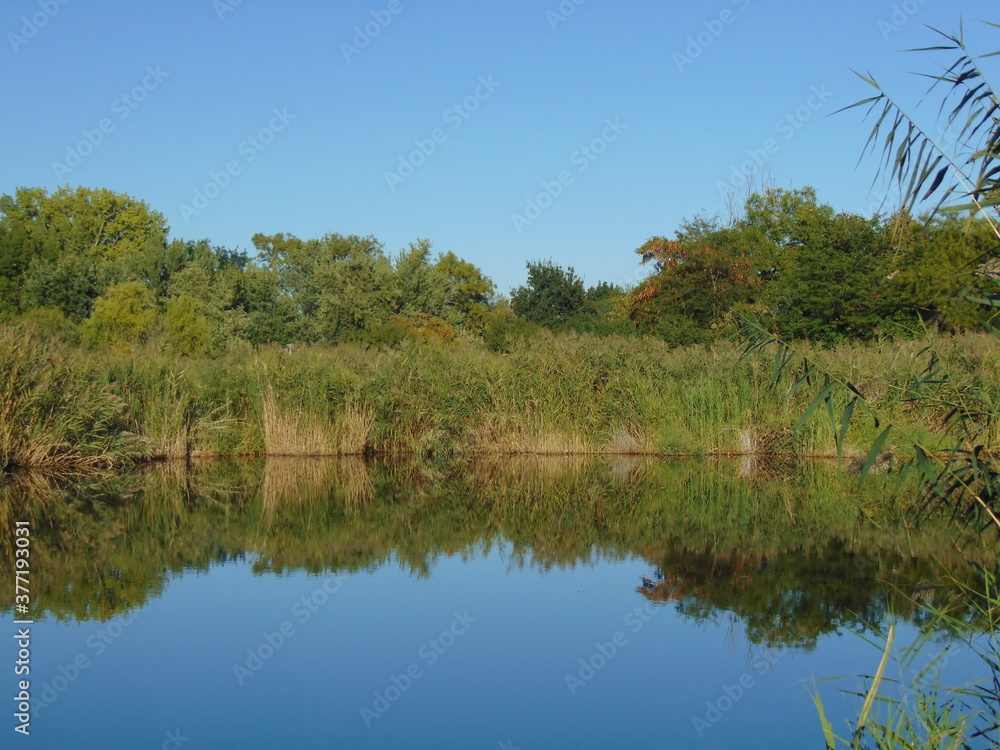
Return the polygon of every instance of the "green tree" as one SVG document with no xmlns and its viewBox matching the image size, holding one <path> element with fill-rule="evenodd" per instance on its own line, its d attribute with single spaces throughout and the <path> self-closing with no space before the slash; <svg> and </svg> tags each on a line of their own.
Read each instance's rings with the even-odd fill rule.
<svg viewBox="0 0 1000 750">
<path fill-rule="evenodd" d="M 631 335 L 635 333 L 635 327 L 629 318 L 629 295 L 618 285 L 603 281 L 588 288 L 585 293 L 585 303 L 581 311 L 567 321 L 566 328 L 576 332 L 603 336 L 614 335 Z"/>
<path fill-rule="evenodd" d="M 584 310 L 586 303 L 586 295 L 583 281 L 575 273 L 573 268 L 564 269 L 548 260 L 527 262 L 528 278 L 526 284 L 512 291 L 510 303 L 514 313 L 530 322 L 554 329 L 565 323 L 571 318 Z"/>
<path fill-rule="evenodd" d="M 236 278 L 233 291 L 233 306 L 245 315 L 246 325 L 244 334 L 247 340 L 254 344 L 277 343 L 283 345 L 296 341 L 300 330 L 299 312 L 295 300 L 283 292 L 277 272 L 256 264 L 252 264 Z"/>
<path fill-rule="evenodd" d="M 399 305 L 399 293 L 391 262 L 382 252 L 380 246 L 354 246 L 347 254 L 339 254 L 316 269 L 314 278 L 318 294 L 318 309 L 315 326 L 322 339 L 329 342 L 346 341 L 365 341 L 369 331 L 387 322 Z"/>
<path fill-rule="evenodd" d="M 515 315 L 508 300 L 502 299 L 485 314 L 483 329 L 480 335 L 486 347 L 492 351 L 505 353 L 510 351 L 515 342 L 526 339 L 530 339 L 541 334 L 545 329 L 538 324 L 530 322 L 524 318 Z"/>
<path fill-rule="evenodd" d="M 36 331 L 46 339 L 54 339 L 70 345 L 76 345 L 80 343 L 80 327 L 73 321 L 69 319 L 58 309 L 47 307 L 35 307 L 20 316 L 17 320 L 32 330 Z"/>
<path fill-rule="evenodd" d="M 736 304 L 753 302 L 761 284 L 750 257 L 733 249 L 725 240 L 724 233 L 719 229 L 695 234 L 680 234 L 677 241 L 654 236 L 637 250 L 644 264 L 652 264 L 655 272 L 631 293 L 629 317 L 638 331 L 659 336 L 674 345 L 708 342 L 718 334 L 724 317 Z"/>
<path fill-rule="evenodd" d="M 171 275 L 168 291 L 173 298 L 184 296 L 197 301 L 200 314 L 205 317 L 210 328 L 214 349 L 223 347 L 226 342 L 246 338 L 251 322 L 250 316 L 242 305 L 243 278 L 246 272 L 237 266 L 194 263 Z"/>
<path fill-rule="evenodd" d="M 775 331 L 790 339 L 808 339 L 829 343 L 845 339 L 868 339 L 874 335 L 883 321 L 904 318 L 905 301 L 892 284 L 893 246 L 890 228 L 877 217 L 867 218 L 834 210 L 831 206 L 819 203 L 814 190 L 809 187 L 793 191 L 769 189 L 748 199 L 743 217 L 734 224 L 733 231 L 743 235 L 739 245 L 751 260 L 755 275 L 762 283 L 757 300 L 768 313 L 764 316 Z"/>
<path fill-rule="evenodd" d="M 398 294 L 398 315 L 408 319 L 418 327 L 423 326 L 427 317 L 437 318 L 453 326 L 481 334 L 487 312 L 491 304 L 494 291 L 494 284 L 479 268 L 450 252 L 440 255 L 432 262 L 430 241 L 422 239 L 410 244 L 409 248 L 401 252 L 393 262 Z"/>
<path fill-rule="evenodd" d="M 883 321 L 893 319 L 898 309 L 893 303 L 899 299 L 890 288 L 891 237 L 878 221 L 844 213 L 831 215 L 827 212 L 817 212 L 796 229 L 794 249 L 787 253 L 779 275 L 768 287 L 765 299 L 774 309 L 776 329 L 785 337 L 832 343 L 839 340 L 861 340 L 873 338 Z"/>
<path fill-rule="evenodd" d="M 151 332 L 156 319 L 155 299 L 151 290 L 139 282 L 127 282 L 111 286 L 106 293 L 95 301 L 92 315 L 84 322 L 82 330 L 84 342 L 90 347 L 126 350 L 133 345 L 145 341 Z"/>
<path fill-rule="evenodd" d="M 915 220 L 904 210 L 892 222 L 897 249 L 895 253 L 890 274 L 891 284 L 904 305 L 913 310 L 913 314 L 942 332 L 952 332 L 980 327 L 981 306 L 967 298 L 983 293 L 996 295 L 1000 290 L 996 280 L 980 272 L 980 267 L 996 254 L 997 238 L 988 222 L 980 217 L 970 217 L 957 213 L 940 214 L 934 217 L 927 215 Z"/>
<path fill-rule="evenodd" d="M 203 303 L 188 294 L 182 294 L 167 301 L 164 319 L 164 332 L 168 346 L 174 351 L 182 355 L 193 356 L 207 354 L 214 348 L 215 342 L 212 323 L 205 313 Z"/>
<path fill-rule="evenodd" d="M 398 295 L 398 314 L 411 319 L 418 315 L 441 317 L 449 294 L 448 281 L 443 275 L 437 272 L 431 260 L 431 244 L 426 238 L 410 244 L 409 248 L 399 253 L 393 265 Z"/>
<path fill-rule="evenodd" d="M 168 229 L 163 216 L 132 197 L 105 189 L 75 188 L 63 187 L 50 195 L 42 188 L 20 188 L 13 195 L 0 195 L 0 314 L 8 314 L 23 309 L 22 280 L 29 273 L 39 279 L 38 286 L 64 272 L 66 259 L 72 257 L 76 263 L 92 266 L 85 277 L 94 279 L 97 286 L 87 296 L 93 300 L 112 282 L 138 279 L 134 267 L 145 258 L 162 252 Z M 44 296 L 45 305 L 57 307 L 70 316 L 79 315 L 80 299 L 78 289 L 73 289 L 67 299 L 60 299 L 51 289 Z"/>
<path fill-rule="evenodd" d="M 439 256 L 434 266 L 435 271 L 445 282 L 447 291 L 441 316 L 446 321 L 481 335 L 485 329 L 486 319 L 494 305 L 495 287 L 494 282 L 476 266 L 449 251 Z"/>
<path fill-rule="evenodd" d="M 20 305 L 25 311 L 37 308 L 51 308 L 59 310 L 72 321 L 79 322 L 90 315 L 94 301 L 104 285 L 98 275 L 98 269 L 90 259 L 80 254 L 67 254 L 53 261 L 44 261 L 40 258 L 33 259 L 25 273 L 21 292 Z"/>
<path fill-rule="evenodd" d="M 226 248 L 213 246 L 208 239 L 194 241 L 188 240 L 174 239 L 159 248 L 153 248 L 135 259 L 129 280 L 137 280 L 147 283 L 159 299 L 169 296 L 173 276 L 192 266 L 202 268 L 213 275 L 221 273 L 244 271 L 249 265 L 249 258 L 245 252 L 239 250 L 233 251 Z"/>
<path fill-rule="evenodd" d="M 372 277 L 365 281 L 351 278 L 348 267 L 379 266 L 369 277 L 383 275 L 386 270 L 392 276 L 391 264 L 384 254 L 381 244 L 373 237 L 348 236 L 329 234 L 318 240 L 302 240 L 292 235 L 279 234 L 269 235 L 257 234 L 251 239 L 259 254 L 258 259 L 262 266 L 277 275 L 281 295 L 290 300 L 296 309 L 292 339 L 300 341 L 337 340 L 337 336 L 349 329 L 357 330 L 357 321 L 348 325 L 347 318 L 366 318 L 364 309 L 352 316 L 350 304 L 355 301 L 362 302 L 366 311 L 379 310 L 378 320 L 385 321 L 394 309 L 395 295 L 389 294 L 392 300 L 386 308 L 383 303 L 372 305 L 370 300 L 364 300 L 360 290 L 367 283 L 375 283 Z M 351 293 L 353 300 L 336 300 L 338 290 Z"/>
</svg>

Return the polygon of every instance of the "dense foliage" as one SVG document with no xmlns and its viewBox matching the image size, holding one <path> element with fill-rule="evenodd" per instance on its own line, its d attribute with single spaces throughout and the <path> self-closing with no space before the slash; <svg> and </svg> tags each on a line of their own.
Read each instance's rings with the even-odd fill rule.
<svg viewBox="0 0 1000 750">
<path fill-rule="evenodd" d="M 516 340 L 544 329 L 620 335 L 652 335 L 675 345 L 709 342 L 731 334 L 748 315 L 783 337 L 831 344 L 903 332 L 921 322 L 949 332 L 977 327 L 976 310 L 962 295 L 972 281 L 996 285 L 995 278 L 976 273 L 996 254 L 996 238 L 984 221 L 956 216 L 917 219 L 909 215 L 862 217 L 820 203 L 813 189 L 762 191 L 749 197 L 740 216 L 728 222 L 702 216 L 683 223 L 672 238 L 653 236 L 636 251 L 652 273 L 632 290 L 604 282 L 587 287 L 571 266 L 565 269 L 546 259 L 527 263 L 527 281 L 504 297 L 482 270 L 451 252 L 434 254 L 429 240 L 419 240 L 391 256 L 376 238 L 331 234 L 309 241 L 285 234 L 253 236 L 254 253 L 169 237 L 164 217 L 134 198 L 104 189 L 62 188 L 51 195 L 41 188 L 24 188 L 0 198 L 0 320 L 25 319 L 54 336 L 94 348 L 126 350 L 151 338 L 181 356 L 216 355 L 242 341 L 255 345 L 340 342 L 392 347 L 409 338 L 444 345 L 462 338 L 482 340 L 492 350 L 505 351 Z"/>
</svg>

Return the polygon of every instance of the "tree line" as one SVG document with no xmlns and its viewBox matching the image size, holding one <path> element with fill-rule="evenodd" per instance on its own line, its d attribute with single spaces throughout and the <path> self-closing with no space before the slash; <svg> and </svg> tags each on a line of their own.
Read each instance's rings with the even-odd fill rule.
<svg viewBox="0 0 1000 750">
<path fill-rule="evenodd" d="M 901 213 L 868 217 L 838 211 L 818 201 L 814 190 L 765 189 L 748 197 L 740 215 L 730 221 L 701 217 L 684 221 L 671 238 L 655 235 L 635 251 L 650 274 L 631 289 L 603 281 L 588 288 L 574 270 L 546 260 L 528 261 L 526 282 L 504 295 L 481 269 L 450 251 L 435 254 L 429 240 L 419 239 L 392 256 L 373 236 L 331 234 L 307 241 L 289 234 L 253 235 L 254 254 L 197 241 L 170 238 L 165 218 L 140 200 L 104 188 L 61 188 L 51 194 L 40 188 L 23 188 L 0 198 L 0 321 L 24 320 L 60 337 L 95 348 L 127 349 L 152 338 L 181 355 L 211 355 L 241 341 L 254 345 L 351 342 L 391 347 L 407 339 L 443 344 L 473 338 L 496 350 L 546 329 L 605 335 L 652 335 L 676 345 L 708 342 L 733 334 L 747 316 L 786 338 L 832 343 L 903 333 L 929 324 L 945 332 L 977 327 L 976 305 L 965 300 L 965 288 L 997 287 L 996 237 L 984 220 L 949 214 L 930 218 Z"/>
</svg>

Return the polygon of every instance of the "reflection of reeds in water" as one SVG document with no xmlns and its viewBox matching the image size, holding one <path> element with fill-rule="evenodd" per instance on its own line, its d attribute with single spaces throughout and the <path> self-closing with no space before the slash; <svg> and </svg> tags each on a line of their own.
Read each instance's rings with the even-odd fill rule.
<svg viewBox="0 0 1000 750">
<path fill-rule="evenodd" d="M 265 453 L 271 456 L 316 456 L 363 455 L 369 447 L 375 414 L 368 408 L 355 405 L 347 405 L 335 424 L 323 419 L 320 415 L 302 410 L 291 411 L 281 408 L 273 394 L 269 392 L 263 399 Z"/>
<path fill-rule="evenodd" d="M 794 473 L 797 464 L 795 456 L 767 454 L 743 454 L 736 457 L 736 465 L 737 475 L 740 479 L 752 481 L 765 480 L 772 480 L 791 477 Z"/>
<path fill-rule="evenodd" d="M 647 463 L 651 459 L 636 455 L 626 455 L 608 456 L 605 461 L 609 467 L 611 476 L 614 481 L 621 484 L 633 484 L 641 479 Z"/>
<path fill-rule="evenodd" d="M 890 476 L 875 479 L 862 490 L 839 475 L 833 462 L 806 466 L 789 480 L 746 482 L 737 478 L 738 460 L 663 461 L 641 457 L 582 457 L 510 456 L 436 463 L 365 461 L 351 458 L 274 458 L 270 460 L 163 462 L 108 484 L 87 482 L 68 489 L 31 473 L 0 484 L 0 533 L 10 533 L 13 520 L 31 520 L 49 581 L 67 582 L 53 608 L 85 614 L 93 601 L 104 601 L 107 614 L 140 601 L 139 587 L 158 592 L 163 572 L 245 555 L 259 556 L 258 570 L 361 570 L 393 560 L 424 576 L 441 556 L 482 554 L 492 544 L 502 543 L 510 564 L 545 569 L 636 556 L 694 586 L 686 594 L 696 596 L 705 579 L 690 576 L 705 571 L 717 595 L 701 597 L 724 608 L 761 606 L 780 599 L 767 582 L 786 575 L 793 586 L 815 579 L 791 563 L 807 553 L 818 559 L 816 571 L 831 571 L 831 561 L 842 560 L 846 569 L 874 581 L 880 571 L 901 591 L 913 591 L 916 599 L 937 582 L 935 569 L 912 562 L 933 557 L 946 565 L 955 561 L 951 528 L 903 533 L 904 506 L 875 517 L 876 524 L 859 520 L 862 509 L 872 513 Z M 776 560 L 744 595 L 745 572 L 732 567 L 746 558 Z M 106 570 L 123 571 L 121 580 L 138 581 L 125 599 L 100 577 Z M 830 555 L 831 540 L 851 539 L 851 543 Z M 871 570 L 854 559 L 869 550 Z M 110 499 L 98 514 L 92 509 Z"/>
<path fill-rule="evenodd" d="M 144 480 L 144 488 L 148 493 L 155 487 L 161 487 L 172 493 L 177 489 L 187 487 L 190 483 L 190 466 L 186 461 L 170 460 L 164 460 L 149 464 L 143 467 L 139 474 Z"/>
<path fill-rule="evenodd" d="M 744 427 L 736 430 L 735 451 L 741 455 L 770 456 L 789 453 L 793 451 L 791 430 L 782 428 Z"/>
<path fill-rule="evenodd" d="M 586 456 L 571 456 L 561 457 L 538 455 L 513 455 L 502 460 L 492 457 L 477 458 L 470 466 L 469 476 L 473 478 L 477 492 L 487 495 L 498 492 L 504 496 L 512 490 L 519 493 L 538 492 L 561 489 L 574 485 L 595 464 L 594 458 Z"/>
<path fill-rule="evenodd" d="M 13 541 L 15 522 L 26 521 L 37 528 L 36 520 L 43 517 L 61 492 L 61 486 L 67 483 L 71 478 L 40 472 L 18 472 L 8 475 L 0 475 L 0 542 L 8 543 Z"/>
<path fill-rule="evenodd" d="M 358 508 L 372 501 L 376 490 L 368 466 L 363 460 L 356 458 L 330 459 L 314 458 L 276 458 L 269 458 L 265 464 L 260 490 L 263 514 L 268 517 L 280 510 L 291 506 L 305 504 L 339 495 L 347 507 Z"/>
<path fill-rule="evenodd" d="M 473 491 L 497 512 L 519 516 L 529 509 L 531 513 L 539 512 L 542 506 L 555 517 L 570 511 L 575 512 L 586 505 L 595 510 L 604 503 L 592 504 L 600 497 L 615 497 L 614 502 L 630 497 L 632 492 L 646 477 L 648 459 L 632 456 L 570 456 L 516 455 L 501 460 L 494 457 L 478 458 L 468 465 L 466 476 Z"/>
<path fill-rule="evenodd" d="M 571 426 L 554 426 L 542 420 L 529 420 L 522 422 L 511 416 L 495 413 L 483 413 L 467 433 L 464 451 L 477 454 L 512 455 L 637 455 L 655 453 L 647 444 L 641 431 L 633 426 L 621 425 L 614 429 L 607 440 L 600 442 L 593 436 L 585 436 L 583 431 Z"/>
<path fill-rule="evenodd" d="M 745 427 L 736 429 L 735 452 L 739 458 L 737 473 L 741 479 L 773 479 L 785 473 L 791 456 L 794 455 L 790 431 L 782 429 L 769 429 L 757 427 Z"/>
<path fill-rule="evenodd" d="M 355 458 L 347 458 L 336 462 L 333 478 L 336 484 L 342 491 L 345 504 L 353 508 L 358 508 L 374 500 L 375 489 L 371 474 L 367 465 L 363 460 Z"/>
<path fill-rule="evenodd" d="M 494 457 L 480 457 L 470 464 L 470 474 L 475 480 L 476 486 L 484 491 L 500 489 L 532 488 L 540 490 L 559 490 L 585 480 L 590 480 L 606 472 L 613 484 L 630 485 L 644 478 L 646 470 L 653 458 L 639 454 L 628 454 L 556 456 L 527 454 L 506 457 L 502 460 Z"/>
<path fill-rule="evenodd" d="M 870 475 L 886 474 L 892 470 L 894 459 L 893 454 L 887 451 L 882 451 L 876 458 L 870 467 L 868 473 Z M 858 456 L 853 458 L 847 466 L 846 473 L 850 476 L 860 476 L 866 462 L 868 456 Z"/>
</svg>

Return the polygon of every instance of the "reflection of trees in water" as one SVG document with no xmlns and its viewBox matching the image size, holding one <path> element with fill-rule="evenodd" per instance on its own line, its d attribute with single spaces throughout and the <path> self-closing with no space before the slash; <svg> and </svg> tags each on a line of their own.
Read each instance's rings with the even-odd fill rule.
<svg viewBox="0 0 1000 750">
<path fill-rule="evenodd" d="M 881 623 L 889 612 L 919 624 L 931 618 L 920 605 L 937 595 L 941 603 L 955 589 L 944 584 L 949 571 L 931 557 L 903 557 L 900 553 L 874 548 L 849 548 L 842 540 L 832 539 L 822 548 L 810 549 L 792 548 L 764 555 L 734 551 L 725 555 L 690 549 L 679 543 L 670 547 L 659 562 L 653 579 L 644 578 L 637 591 L 652 601 L 675 602 L 678 613 L 697 620 L 716 620 L 728 612 L 744 622 L 751 642 L 773 645 L 814 646 L 818 637 L 842 627 L 861 629 Z M 969 581 L 975 573 L 969 569 Z M 965 604 L 967 613 L 974 611 Z"/>
<path fill-rule="evenodd" d="M 753 641 L 809 646 L 821 634 L 840 626 L 879 621 L 887 609 L 918 619 L 920 611 L 906 598 L 935 587 L 949 561 L 951 531 L 899 534 L 901 509 L 884 509 L 876 482 L 863 492 L 838 480 L 832 467 L 805 467 L 792 474 L 740 477 L 741 466 L 723 463 L 511 458 L 501 461 L 369 465 L 359 460 L 175 463 L 152 467 L 136 475 L 83 483 L 47 482 L 29 476 L 3 482 L 3 518 L 32 521 L 34 596 L 44 610 L 59 618 L 105 619 L 140 606 L 161 592 L 170 575 L 234 560 L 252 559 L 255 574 L 293 570 L 350 572 L 395 562 L 420 575 L 429 575 L 436 558 L 448 555 L 479 555 L 495 546 L 504 550 L 506 565 L 546 569 L 638 556 L 657 568 L 657 575 L 639 590 L 652 601 L 674 601 L 683 615 L 706 620 L 729 612 L 744 622 Z M 0 572 L 6 573 L 12 556 L 4 554 Z M 879 526 L 863 519 L 876 515 Z"/>
</svg>

